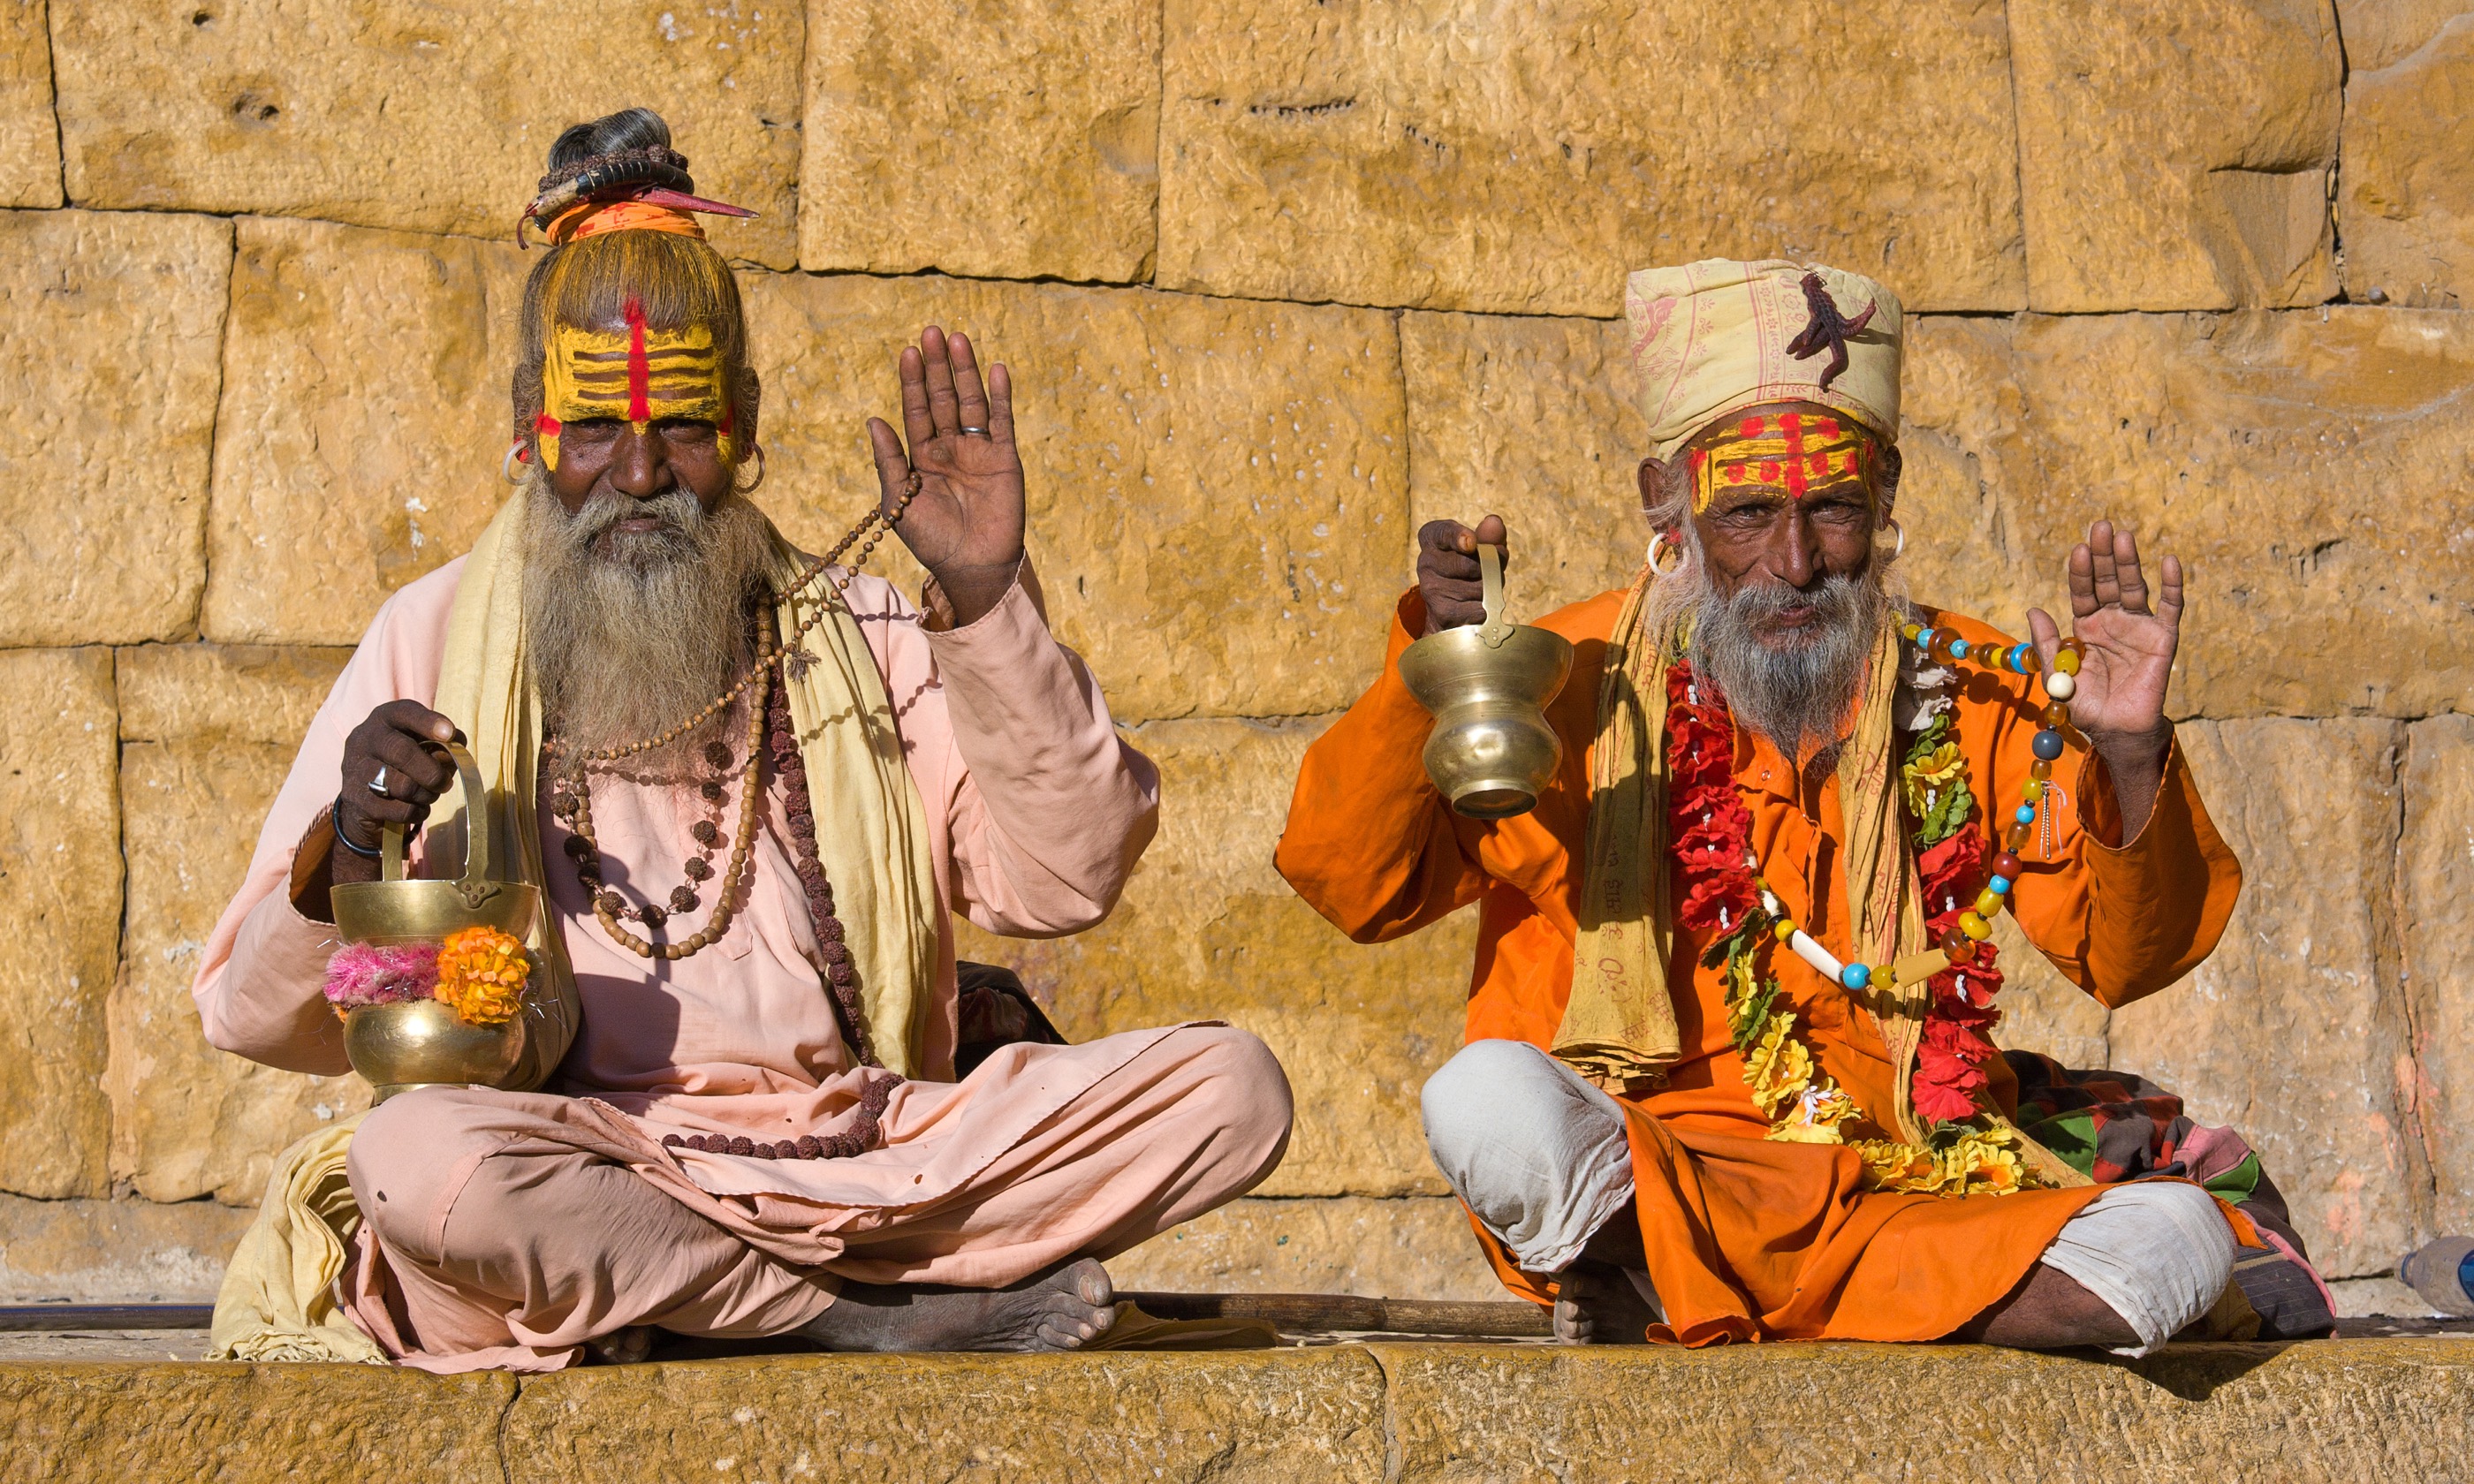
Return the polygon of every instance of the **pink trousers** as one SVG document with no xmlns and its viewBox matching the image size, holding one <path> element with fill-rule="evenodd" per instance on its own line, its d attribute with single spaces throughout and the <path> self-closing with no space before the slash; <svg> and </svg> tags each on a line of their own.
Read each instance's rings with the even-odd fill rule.
<svg viewBox="0 0 2474 1484">
<path fill-rule="evenodd" d="M 872 1203 L 863 1210 L 706 1194 L 636 1138 L 601 1133 L 625 1115 L 577 1099 L 474 1089 L 427 1089 L 397 1096 L 369 1116 L 351 1143 L 348 1173 L 365 1221 L 347 1282 L 353 1320 L 401 1363 L 434 1371 L 556 1369 L 574 1362 L 584 1342 L 640 1324 L 702 1336 L 766 1336 L 796 1329 L 830 1306 L 842 1280 L 1003 1286 L 1072 1257 L 1108 1257 L 1249 1191 L 1274 1168 L 1286 1147 L 1292 1109 L 1286 1079 L 1267 1047 L 1245 1031 L 1204 1024 L 1148 1034 L 1149 1044 L 990 1156 L 969 1178 L 918 1206 Z M 916 1162 L 927 1140 L 963 1139 L 1004 1109 L 1017 1081 L 1025 1097 L 1041 1092 L 1043 1061 L 1088 1048 L 1019 1047 L 982 1066 L 950 1100 L 962 1114 L 921 1118 L 910 1136 L 889 1119 L 887 1144 L 852 1161 Z M 817 1264 L 788 1260 L 780 1254 L 830 1228 L 839 1256 Z"/>
</svg>

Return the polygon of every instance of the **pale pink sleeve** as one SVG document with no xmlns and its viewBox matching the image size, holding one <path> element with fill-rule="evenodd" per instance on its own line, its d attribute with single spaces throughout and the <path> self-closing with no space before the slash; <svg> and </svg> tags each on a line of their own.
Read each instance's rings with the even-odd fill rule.
<svg viewBox="0 0 2474 1484">
<path fill-rule="evenodd" d="M 383 606 L 317 714 L 263 826 L 242 887 L 210 934 L 193 990 L 207 1041 L 219 1048 L 280 1069 L 325 1074 L 349 1071 L 339 1024 L 321 994 L 326 961 L 334 946 L 334 927 L 304 918 L 290 900 L 289 879 L 299 843 L 336 796 L 347 735 L 378 705 L 406 698 L 428 706 L 434 699 L 447 621 L 462 562 L 459 559 L 399 591 Z"/>
<path fill-rule="evenodd" d="M 1052 636 L 1031 589 L 1019 582 L 994 610 L 964 628 L 936 634 L 923 630 L 916 610 L 887 585 L 871 583 L 851 592 L 887 676 L 908 757 L 934 827 L 941 826 L 948 903 L 984 930 L 1013 937 L 1050 937 L 1079 931 L 1104 920 L 1157 826 L 1158 773 L 1150 760 L 1119 738 L 1097 682 L 1079 658 Z"/>
</svg>

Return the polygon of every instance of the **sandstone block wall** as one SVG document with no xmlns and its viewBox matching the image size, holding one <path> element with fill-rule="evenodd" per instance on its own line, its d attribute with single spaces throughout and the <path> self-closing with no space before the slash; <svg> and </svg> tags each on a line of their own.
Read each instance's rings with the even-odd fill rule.
<svg viewBox="0 0 2474 1484">
<path fill-rule="evenodd" d="M 1480 1297 L 1492 1290 L 1417 1138 L 1416 1088 L 1457 1043 L 1472 923 L 1379 949 L 1346 945 L 1269 867 L 1298 754 L 1372 675 L 1419 521 L 1499 510 L 1516 530 L 1517 606 L 1531 615 L 1624 581 L 1640 557 L 1620 283 L 1626 269 L 1714 253 L 1823 258 L 1882 276 L 1915 313 L 1902 506 L 1910 590 L 2009 626 L 2058 596 L 2062 552 L 2101 513 L 2192 562 L 2192 615 L 2175 693 L 2185 747 L 2250 874 L 2226 946 L 2188 983 L 2112 1017 L 2015 951 L 2009 1040 L 2164 1078 L 2260 1145 L 2332 1277 L 2371 1280 L 2423 1236 L 2474 1220 L 2474 731 L 2466 712 L 2474 470 L 2474 181 L 2462 142 L 2474 51 L 2466 0 L 1829 5 L 1558 0 L 1487 11 L 1420 0 L 1059 0 L 990 10 L 880 0 L 369 5 L 331 0 L 0 3 L 0 382 L 13 415 L 0 463 L 0 896 L 17 931 L 0 972 L 0 1288 L 21 1297 L 202 1293 L 286 1139 L 361 1106 L 364 1088 L 248 1067 L 203 1045 L 185 986 L 308 714 L 383 596 L 463 550 L 500 500 L 509 321 L 527 263 L 509 233 L 557 128 L 629 102 L 662 108 L 708 191 L 764 213 L 716 227 L 757 316 L 772 513 L 802 540 L 828 540 L 872 498 L 860 419 L 890 408 L 890 357 L 924 321 L 967 328 L 1018 373 L 1037 561 L 1055 617 L 1167 778 L 1166 824 L 1113 921 L 1072 940 L 965 945 L 1022 969 L 1076 1036 L 1177 1017 L 1221 1017 L 1263 1033 L 1289 1065 L 1301 1113 L 1291 1159 L 1256 1197 L 1126 1257 L 1127 1281 Z"/>
</svg>

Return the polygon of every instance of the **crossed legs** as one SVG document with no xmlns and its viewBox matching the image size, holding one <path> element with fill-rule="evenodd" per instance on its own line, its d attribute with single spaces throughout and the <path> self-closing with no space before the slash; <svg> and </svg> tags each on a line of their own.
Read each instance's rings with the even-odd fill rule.
<svg viewBox="0 0 2474 1484">
<path fill-rule="evenodd" d="M 1568 1343 L 1631 1343 L 1661 1314 L 1634 1214 L 1634 1184 L 1622 1113 L 1611 1098 L 1561 1063 L 1524 1041 L 1484 1041 L 1468 1044 L 1425 1084 L 1420 1104 L 1431 1153 L 1447 1183 L 1523 1271 L 1558 1278 L 1557 1335 Z M 2231 1234 L 2206 1193 L 2185 1184 L 2142 1184 L 2113 1187 L 2072 1219 L 2019 1285 L 1951 1337 L 2029 1350 L 2097 1345 L 2147 1352 L 2208 1311 L 2230 1280 L 2235 1249 Z"/>
</svg>

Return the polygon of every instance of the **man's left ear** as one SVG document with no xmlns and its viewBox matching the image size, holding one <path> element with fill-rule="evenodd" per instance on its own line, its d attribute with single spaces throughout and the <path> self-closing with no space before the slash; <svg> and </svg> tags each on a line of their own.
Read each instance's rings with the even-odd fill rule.
<svg viewBox="0 0 2474 1484">
<path fill-rule="evenodd" d="M 1878 492 L 1879 521 L 1885 526 L 1893 517 L 1895 503 L 1903 472 L 1903 455 L 1895 443 L 1884 445 L 1881 454 Z"/>
</svg>

